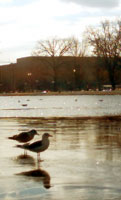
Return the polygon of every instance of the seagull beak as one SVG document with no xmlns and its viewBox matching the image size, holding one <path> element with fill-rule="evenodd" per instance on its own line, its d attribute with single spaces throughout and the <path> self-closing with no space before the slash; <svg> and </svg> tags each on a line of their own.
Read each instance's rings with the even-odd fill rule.
<svg viewBox="0 0 121 200">
<path fill-rule="evenodd" d="M 49 134 L 48 136 L 50 137 L 54 137 L 53 136 Z"/>
</svg>

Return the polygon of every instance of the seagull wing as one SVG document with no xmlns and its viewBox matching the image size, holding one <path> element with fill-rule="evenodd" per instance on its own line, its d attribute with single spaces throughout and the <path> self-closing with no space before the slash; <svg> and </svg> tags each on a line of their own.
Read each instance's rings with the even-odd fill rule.
<svg viewBox="0 0 121 200">
<path fill-rule="evenodd" d="M 19 134 L 16 138 L 18 141 L 23 142 L 27 142 L 31 139 L 32 139 L 29 134 L 26 134 L 29 132 L 23 132 Z"/>
<path fill-rule="evenodd" d="M 38 140 L 40 141 L 37 141 L 33 143 L 30 144 L 28 148 L 29 149 L 33 149 L 37 147 L 38 146 L 42 146 L 42 140 Z"/>
<path fill-rule="evenodd" d="M 16 140 L 23 142 L 26 142 L 27 134 L 26 132 L 22 132 L 22 133 L 14 135 L 10 137 L 7 138 L 11 139 Z"/>
<path fill-rule="evenodd" d="M 18 133 L 18 138 L 25 137 L 27 136 L 27 132 L 23 132 L 19 134 Z"/>
</svg>

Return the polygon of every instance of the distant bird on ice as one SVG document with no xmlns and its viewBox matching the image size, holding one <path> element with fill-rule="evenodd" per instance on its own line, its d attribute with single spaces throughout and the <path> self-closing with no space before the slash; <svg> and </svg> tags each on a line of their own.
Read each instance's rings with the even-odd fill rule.
<svg viewBox="0 0 121 200">
<path fill-rule="evenodd" d="M 10 139 L 15 140 L 21 143 L 26 143 L 33 139 L 35 135 L 39 135 L 35 129 L 33 129 L 27 132 L 22 132 L 19 134 L 9 137 L 7 138 Z"/>
<path fill-rule="evenodd" d="M 49 142 L 49 137 L 53 137 L 48 133 L 44 133 L 42 136 L 42 140 L 40 140 L 30 144 L 29 143 L 27 144 L 20 145 L 16 145 L 16 147 L 21 148 L 25 150 L 27 150 L 37 153 L 37 160 L 40 161 L 40 152 L 42 152 L 46 150 L 49 146 L 50 140 Z"/>
</svg>

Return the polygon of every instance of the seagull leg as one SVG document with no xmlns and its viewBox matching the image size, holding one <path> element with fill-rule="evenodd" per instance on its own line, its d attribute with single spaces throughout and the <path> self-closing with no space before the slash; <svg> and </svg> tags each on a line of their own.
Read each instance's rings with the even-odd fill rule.
<svg viewBox="0 0 121 200">
<path fill-rule="evenodd" d="M 24 149 L 24 155 L 26 158 L 27 154 L 27 150 Z"/>
<path fill-rule="evenodd" d="M 40 169 L 40 162 L 38 160 L 37 165 L 38 169 Z"/>
<path fill-rule="evenodd" d="M 40 157 L 40 153 L 41 152 L 37 153 L 37 160 L 38 162 L 42 162 L 43 160 L 42 161 Z"/>
<path fill-rule="evenodd" d="M 37 161 L 40 162 L 40 153 L 37 153 Z"/>
</svg>

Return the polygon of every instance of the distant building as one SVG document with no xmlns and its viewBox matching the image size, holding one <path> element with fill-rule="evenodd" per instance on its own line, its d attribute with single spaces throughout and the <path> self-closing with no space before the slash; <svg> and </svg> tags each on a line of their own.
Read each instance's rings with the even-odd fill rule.
<svg viewBox="0 0 121 200">
<path fill-rule="evenodd" d="M 7 65 L 0 66 L 0 92 L 19 91 L 32 91 L 57 90 L 77 90 L 99 89 L 103 86 L 104 89 L 111 89 L 111 85 L 106 85 L 109 83 L 107 71 L 105 69 L 103 65 L 103 61 L 99 64 L 96 57 L 73 57 L 69 56 L 59 57 L 38 57 L 31 56 L 29 57 L 18 58 L 16 63 Z M 116 77 L 119 84 L 120 82 L 121 73 L 118 72 Z"/>
</svg>

